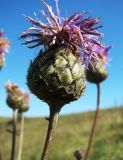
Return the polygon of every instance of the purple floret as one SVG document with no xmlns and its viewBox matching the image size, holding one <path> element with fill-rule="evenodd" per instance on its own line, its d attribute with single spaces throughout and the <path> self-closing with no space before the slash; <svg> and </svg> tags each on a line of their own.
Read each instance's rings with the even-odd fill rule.
<svg viewBox="0 0 123 160">
<path fill-rule="evenodd" d="M 103 56 L 107 56 L 107 52 L 109 47 L 104 46 L 101 42 L 100 39 L 103 35 L 96 30 L 101 27 L 103 26 L 96 26 L 96 24 L 98 24 L 100 20 L 99 18 L 94 19 L 90 17 L 86 18 L 85 15 L 89 12 L 77 13 L 74 14 L 68 18 L 64 19 L 64 20 L 60 18 L 60 11 L 58 5 L 58 0 L 55 0 L 56 4 L 57 15 L 53 14 L 52 7 L 47 4 L 44 0 L 41 1 L 45 5 L 48 12 L 46 15 L 45 12 L 41 10 L 40 13 L 45 17 L 46 21 L 44 24 L 41 20 L 37 19 L 30 18 L 32 17 L 25 16 L 28 21 L 33 25 L 24 32 L 22 34 L 20 38 L 27 38 L 29 39 L 25 40 L 24 44 L 27 44 L 29 48 L 32 48 L 40 46 L 47 46 L 45 47 L 49 48 L 52 46 L 58 46 L 62 45 L 72 49 L 75 51 L 74 53 L 81 58 L 82 62 L 82 64 L 86 66 L 87 68 L 89 64 L 93 62 L 97 62 L 103 59 Z"/>
<path fill-rule="evenodd" d="M 6 52 L 8 51 L 9 47 L 9 43 L 8 39 L 5 38 L 3 30 L 0 30 L 0 55 L 2 55 Z"/>
</svg>

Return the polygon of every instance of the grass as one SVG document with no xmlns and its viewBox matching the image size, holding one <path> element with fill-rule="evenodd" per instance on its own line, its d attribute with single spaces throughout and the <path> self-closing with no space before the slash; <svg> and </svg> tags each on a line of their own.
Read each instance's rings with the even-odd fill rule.
<svg viewBox="0 0 123 160">
<path fill-rule="evenodd" d="M 50 153 L 49 160 L 75 160 L 73 153 L 77 148 L 81 148 L 84 150 L 86 150 L 89 134 L 91 129 L 92 121 L 93 123 L 94 112 L 75 114 L 64 116 L 60 116 L 55 136 Z M 95 139 L 93 145 L 93 149 L 90 156 L 90 160 L 123 160 L 123 107 L 115 108 L 101 111 L 96 132 Z M 39 160 L 41 155 L 42 148 L 44 143 L 47 126 L 47 121 L 42 118 L 25 118 L 25 131 L 23 151 L 22 160 Z M 5 131 L 7 129 L 11 129 L 11 120 L 8 118 L 0 118 L 0 145 L 2 148 L 2 160 L 10 160 L 11 138 L 11 134 Z M 17 146 L 18 149 L 18 143 Z"/>
</svg>

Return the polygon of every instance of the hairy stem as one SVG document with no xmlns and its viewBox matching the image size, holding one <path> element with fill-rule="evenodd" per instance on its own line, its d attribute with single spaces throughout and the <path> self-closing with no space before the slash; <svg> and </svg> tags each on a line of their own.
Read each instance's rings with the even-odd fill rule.
<svg viewBox="0 0 123 160">
<path fill-rule="evenodd" d="M 100 83 L 98 83 L 97 86 L 97 107 L 94 120 L 91 132 L 88 144 L 87 150 L 85 155 L 84 160 L 87 160 L 92 146 L 93 139 L 95 134 L 96 126 L 97 122 L 100 109 Z"/>
<path fill-rule="evenodd" d="M 22 150 L 23 142 L 24 128 L 24 117 L 22 112 L 20 115 L 21 122 L 20 131 L 20 135 L 19 146 L 18 159 L 19 160 L 21 160 Z"/>
<path fill-rule="evenodd" d="M 12 139 L 12 143 L 11 156 L 11 160 L 14 160 L 15 158 L 15 153 L 16 139 L 16 127 L 17 119 L 18 109 L 15 109 L 13 112 L 13 126 Z"/>
<path fill-rule="evenodd" d="M 54 111 L 54 109 L 50 108 L 50 116 L 48 120 L 49 122 L 47 133 L 47 134 L 44 147 L 43 152 L 41 158 L 41 160 L 47 160 L 48 154 L 49 152 L 49 148 L 51 144 L 54 132 L 55 129 L 57 124 L 59 113 L 59 111 L 58 110 Z"/>
</svg>

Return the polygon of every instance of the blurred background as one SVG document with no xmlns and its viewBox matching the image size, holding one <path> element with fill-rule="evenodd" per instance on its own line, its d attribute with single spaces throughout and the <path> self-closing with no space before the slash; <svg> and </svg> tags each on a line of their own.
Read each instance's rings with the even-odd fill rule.
<svg viewBox="0 0 123 160">
<path fill-rule="evenodd" d="M 122 73 L 123 67 L 122 63 L 123 59 L 123 44 L 122 46 L 123 38 L 123 23 L 122 19 L 123 13 L 123 1 L 119 0 L 115 1 L 116 0 L 81 0 L 71 1 L 69 4 L 67 0 L 59 1 L 59 7 L 61 12 L 61 16 L 65 18 L 76 12 L 90 11 L 89 15 L 93 17 L 100 17 L 100 25 L 103 25 L 103 28 L 99 29 L 100 32 L 104 33 L 103 43 L 108 46 L 112 44 L 112 48 L 109 53 L 110 60 L 108 66 L 109 76 L 107 80 L 102 84 L 101 103 L 101 109 L 117 106 L 123 105 L 123 93 L 122 95 L 123 87 L 123 75 Z M 4 85 L 6 81 L 10 80 L 16 83 L 23 88 L 29 93 L 26 83 L 26 75 L 30 60 L 34 58 L 38 53 L 39 48 L 37 49 L 28 49 L 25 45 L 21 45 L 22 41 L 18 40 L 18 39 L 22 32 L 31 25 L 27 22 L 22 14 L 34 17 L 34 12 L 40 17 L 39 9 L 45 9 L 44 5 L 42 4 L 40 0 L 23 0 L 19 1 L 13 0 L 12 1 L 6 0 L 1 0 L 0 9 L 0 29 L 4 29 L 6 37 L 10 40 L 11 44 L 10 51 L 6 56 L 6 63 L 4 68 L 0 73 L 0 116 L 11 116 L 11 110 L 7 107 L 5 102 L 6 96 Z M 78 101 L 72 103 L 65 106 L 61 112 L 61 114 L 75 113 L 75 112 L 95 110 L 96 90 L 96 86 L 91 84 L 87 84 L 85 95 L 81 97 Z M 26 115 L 29 116 L 43 116 L 48 114 L 48 107 L 45 103 L 40 101 L 33 95 L 30 104 L 30 109 Z M 47 0 L 47 3 L 51 4 L 55 12 L 55 2 L 52 0 Z"/>
</svg>

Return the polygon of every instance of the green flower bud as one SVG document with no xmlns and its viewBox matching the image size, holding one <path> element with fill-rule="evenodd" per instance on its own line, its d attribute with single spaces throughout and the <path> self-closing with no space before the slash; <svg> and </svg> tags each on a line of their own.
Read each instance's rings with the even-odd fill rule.
<svg viewBox="0 0 123 160">
<path fill-rule="evenodd" d="M 86 77 L 89 82 L 95 83 L 97 83 L 95 84 L 100 83 L 106 79 L 108 75 L 108 72 L 103 62 L 99 62 L 95 65 L 96 64 L 92 64 L 94 65 L 90 64 L 86 72 Z"/>
<path fill-rule="evenodd" d="M 70 102 L 78 99 L 82 94 L 85 88 L 85 83 L 86 81 L 84 69 L 79 59 L 73 54 L 71 50 L 65 47 L 53 47 L 55 48 L 51 48 L 43 53 L 41 51 L 39 54 L 30 65 L 28 70 L 27 79 L 27 83 L 32 93 L 33 93 L 39 98 L 49 104 L 49 106 L 56 106 L 61 108 L 64 105 Z"/>
<path fill-rule="evenodd" d="M 74 153 L 74 155 L 76 159 L 77 160 L 82 160 L 84 156 L 84 154 L 83 150 L 79 149 L 77 149 Z"/>
<path fill-rule="evenodd" d="M 8 93 L 6 101 L 9 107 L 13 109 L 13 110 L 17 109 L 20 111 L 18 112 L 23 112 L 28 110 L 29 106 L 29 95 L 25 93 L 24 92 L 24 91 L 15 84 L 11 84 L 10 82 L 8 83 L 7 83 L 6 87 L 7 95 Z"/>
</svg>

